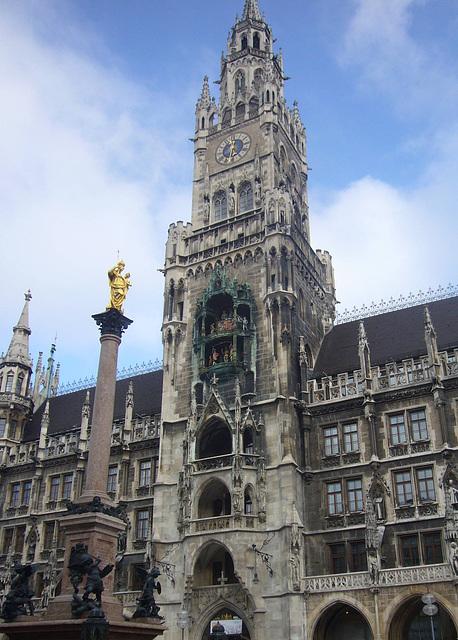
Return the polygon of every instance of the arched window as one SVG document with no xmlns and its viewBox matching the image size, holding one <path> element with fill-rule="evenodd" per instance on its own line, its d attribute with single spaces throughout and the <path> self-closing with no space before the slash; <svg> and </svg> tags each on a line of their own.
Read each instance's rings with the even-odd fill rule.
<svg viewBox="0 0 458 640">
<path fill-rule="evenodd" d="M 247 37 L 245 34 L 242 38 L 241 43 L 241 49 L 243 50 L 247 49 L 248 45 L 248 42 Z"/>
<path fill-rule="evenodd" d="M 236 107 L 236 118 L 241 117 L 245 115 L 245 105 L 242 101 L 241 103 L 238 103 Z"/>
<path fill-rule="evenodd" d="M 23 386 L 24 377 L 23 375 L 19 375 L 16 384 L 16 388 L 15 392 L 17 395 L 21 395 L 22 386 Z"/>
<path fill-rule="evenodd" d="M 201 128 L 204 129 L 205 127 L 205 117 L 202 117 L 201 124 Z"/>
<path fill-rule="evenodd" d="M 241 70 L 240 70 L 236 73 L 235 78 L 235 94 L 236 98 L 239 93 L 244 94 L 245 92 L 245 73 Z"/>
<path fill-rule="evenodd" d="M 6 385 L 5 391 L 8 392 L 12 392 L 13 380 L 14 377 L 12 373 L 7 374 Z"/>
<path fill-rule="evenodd" d="M 243 449 L 244 453 L 249 454 L 254 454 L 253 435 L 252 430 L 249 428 L 245 429 L 245 430 L 243 434 Z"/>
<path fill-rule="evenodd" d="M 250 114 L 255 115 L 257 114 L 259 107 L 259 99 L 256 97 L 254 97 L 250 99 L 249 104 L 249 108 Z"/>
<path fill-rule="evenodd" d="M 253 37 L 253 48 L 259 50 L 260 46 L 260 38 L 258 33 L 255 33 Z"/>
<path fill-rule="evenodd" d="M 230 123 L 232 117 L 232 113 L 231 109 L 226 109 L 223 114 L 222 121 L 222 125 Z"/>
<path fill-rule="evenodd" d="M 259 68 L 254 71 L 254 87 L 256 92 L 260 92 L 259 91 L 262 85 L 263 79 L 263 73 L 262 69 Z"/>
<path fill-rule="evenodd" d="M 252 515 L 254 514 L 254 510 L 253 499 L 252 491 L 247 487 L 245 491 L 244 500 L 244 513 L 247 515 Z"/>
<path fill-rule="evenodd" d="M 249 183 L 245 183 L 242 187 L 240 191 L 240 214 L 253 209 L 253 191 L 251 186 Z"/>
<path fill-rule="evenodd" d="M 270 93 L 268 89 L 266 92 L 266 103 L 270 103 Z"/>
<path fill-rule="evenodd" d="M 223 220 L 223 219 L 227 218 L 227 198 L 225 192 L 221 191 L 215 195 L 214 200 L 214 215 L 215 221 Z"/>
<path fill-rule="evenodd" d="M 208 425 L 202 432 L 198 440 L 197 453 L 197 458 L 208 458 L 226 455 L 232 453 L 232 440 L 231 433 L 227 425 L 219 420 Z"/>
</svg>

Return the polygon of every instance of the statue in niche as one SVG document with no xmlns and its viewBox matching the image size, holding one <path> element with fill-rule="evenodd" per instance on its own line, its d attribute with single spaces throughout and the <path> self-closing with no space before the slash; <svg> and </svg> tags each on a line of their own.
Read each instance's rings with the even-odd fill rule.
<svg viewBox="0 0 458 640">
<path fill-rule="evenodd" d="M 117 310 L 121 313 L 123 313 L 122 305 L 126 297 L 128 289 L 131 287 L 131 282 L 127 279 L 130 278 L 130 273 L 126 273 L 125 276 L 121 274 L 125 267 L 125 263 L 123 261 L 119 261 L 113 268 L 108 271 L 108 275 L 110 288 L 110 301 L 107 307 L 107 310 L 113 308 Z"/>
<path fill-rule="evenodd" d="M 451 542 L 450 547 L 450 560 L 451 564 L 454 574 L 458 576 L 458 546 L 456 542 Z"/>
</svg>

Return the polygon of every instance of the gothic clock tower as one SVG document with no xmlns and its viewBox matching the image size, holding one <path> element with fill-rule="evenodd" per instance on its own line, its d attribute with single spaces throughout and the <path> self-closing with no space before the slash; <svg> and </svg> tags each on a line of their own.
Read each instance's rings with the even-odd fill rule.
<svg viewBox="0 0 458 640">
<path fill-rule="evenodd" d="M 207 639 L 212 619 L 241 620 L 243 637 L 264 638 L 269 631 L 284 639 L 300 637 L 303 600 L 296 597 L 303 562 L 302 519 L 305 500 L 304 489 L 309 457 L 305 406 L 308 370 L 312 368 L 322 337 L 334 321 L 335 291 L 330 254 L 311 249 L 307 192 L 306 136 L 296 102 L 291 110 L 283 97 L 284 75 L 282 54 L 273 53 L 273 34 L 255 0 L 246 0 L 242 16 L 229 33 L 226 55 L 222 57 L 218 102 L 211 97 L 207 77 L 196 108 L 194 183 L 191 223 L 170 225 L 165 264 L 163 422 L 158 483 L 155 493 L 154 536 L 157 560 L 164 556 L 176 566 L 175 589 L 169 585 L 162 595 L 168 623 L 183 605 L 193 617 L 189 637 L 193 640 Z M 170 639 L 177 635 L 170 621 Z"/>
</svg>

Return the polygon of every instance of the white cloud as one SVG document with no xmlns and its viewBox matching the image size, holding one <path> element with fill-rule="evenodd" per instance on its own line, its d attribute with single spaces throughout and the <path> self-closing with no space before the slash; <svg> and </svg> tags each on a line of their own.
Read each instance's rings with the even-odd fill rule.
<svg viewBox="0 0 458 640">
<path fill-rule="evenodd" d="M 163 281 L 157 270 L 162 265 L 168 215 L 174 219 L 183 213 L 171 211 L 171 202 L 183 208 L 189 189 L 180 185 L 183 150 L 189 151 L 186 135 L 176 124 L 187 105 L 172 105 L 162 96 L 149 94 L 122 76 L 115 68 L 94 59 L 85 48 L 87 38 L 78 38 L 75 30 L 71 46 L 60 39 L 51 43 L 50 33 L 59 31 L 59 14 L 47 13 L 47 41 L 42 36 L 36 16 L 19 16 L 14 5 L 6 3 L 0 10 L 0 120 L 2 124 L 0 208 L 2 212 L 1 254 L 7 264 L 8 277 L 3 283 L 4 296 L 11 302 L 2 320 L 2 334 L 7 337 L 21 310 L 21 291 L 32 290 L 33 298 L 31 308 L 33 356 L 40 349 L 46 350 L 58 330 L 58 357 L 63 361 L 62 376 L 65 381 L 82 372 L 95 373 L 98 354 L 96 328 L 90 316 L 104 309 L 108 297 L 107 270 L 116 261 L 118 249 L 132 275 L 133 286 L 125 305 L 126 311 L 135 321 L 125 338 L 126 349 L 141 350 L 145 359 L 161 354 L 160 333 Z M 166 126 L 173 121 L 174 135 L 168 135 Z"/>
<path fill-rule="evenodd" d="M 362 71 L 364 80 L 369 90 L 374 88 L 392 98 L 397 108 L 405 114 L 420 113 L 425 114 L 430 113 L 455 116 L 458 99 L 458 82 L 456 69 L 447 66 L 440 53 L 442 43 L 437 41 L 434 50 L 429 50 L 414 38 L 411 27 L 415 10 L 426 2 L 424 0 L 357 0 L 357 8 L 344 36 L 340 60 L 344 65 L 354 65 Z"/>
</svg>

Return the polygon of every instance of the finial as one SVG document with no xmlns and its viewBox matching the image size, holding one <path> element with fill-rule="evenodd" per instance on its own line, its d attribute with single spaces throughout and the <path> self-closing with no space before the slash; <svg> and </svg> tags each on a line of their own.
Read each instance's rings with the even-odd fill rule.
<svg viewBox="0 0 458 640">
<path fill-rule="evenodd" d="M 26 303 L 27 302 L 31 300 L 32 298 L 32 297 L 31 293 L 30 288 L 27 293 L 24 294 L 25 298 Z"/>
</svg>

